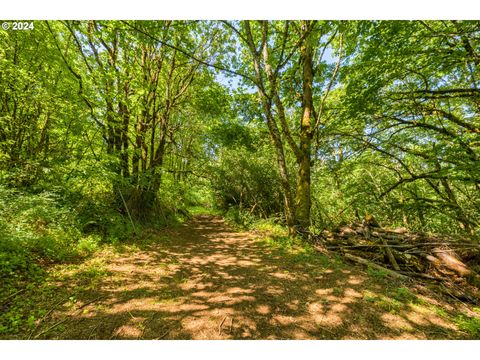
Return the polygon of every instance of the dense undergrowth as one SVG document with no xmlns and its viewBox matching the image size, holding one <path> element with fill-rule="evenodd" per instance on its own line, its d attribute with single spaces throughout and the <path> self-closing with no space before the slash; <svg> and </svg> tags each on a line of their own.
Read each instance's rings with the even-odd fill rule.
<svg viewBox="0 0 480 360">
<path fill-rule="evenodd" d="M 94 204 L 82 202 L 72 205 L 69 198 L 51 191 L 33 193 L 1 187 L 1 246 L 0 250 L 2 287 L 0 297 L 0 337 L 11 337 L 20 334 L 33 334 L 58 300 L 74 308 L 78 296 L 95 291 L 102 279 L 109 275 L 104 266 L 105 255 L 112 251 L 124 254 L 140 250 L 163 237 L 149 236 L 151 228 L 136 223 L 138 235 L 120 213 L 108 212 L 101 208 L 103 201 L 98 201 L 98 213 L 94 227 L 91 222 L 84 223 L 86 209 L 93 211 Z M 204 196 L 192 199 L 185 211 L 191 216 L 200 215 L 224 215 L 228 223 L 237 228 L 248 229 L 258 235 L 258 242 L 268 248 L 293 267 L 308 264 L 320 269 L 347 269 L 348 265 L 337 256 L 320 254 L 311 246 L 298 237 L 289 236 L 286 228 L 279 219 L 257 219 L 232 208 L 225 213 L 207 204 L 209 194 Z M 407 287 L 390 286 L 384 274 L 369 268 L 368 275 L 376 281 L 385 282 L 385 292 L 380 295 L 364 293 L 364 301 L 381 311 L 397 314 L 411 308 L 434 313 L 453 324 L 470 337 L 475 338 L 480 334 L 480 324 L 477 318 L 426 303 Z M 189 217 L 178 217 L 162 225 L 173 227 Z M 57 288 L 57 282 L 66 281 L 75 285 L 75 289 Z M 342 289 L 333 289 L 340 294 Z"/>
<path fill-rule="evenodd" d="M 49 276 L 49 269 L 58 264 L 78 264 L 92 256 L 106 245 L 115 245 L 141 238 L 143 232 L 150 228 L 160 228 L 177 224 L 192 215 L 186 210 L 165 207 L 155 223 L 144 224 L 137 221 L 131 222 L 129 218 L 113 205 L 114 200 L 108 188 L 97 184 L 97 186 L 84 187 L 70 192 L 52 187 L 48 190 L 39 188 L 30 189 L 0 187 L 0 333 L 11 333 L 33 326 L 33 319 L 42 316 L 42 311 L 33 314 L 30 308 L 35 307 L 24 293 L 37 288 L 47 295 L 55 292 L 55 288 L 48 284 Z M 193 212 L 204 212 L 204 206 L 192 207 Z"/>
<path fill-rule="evenodd" d="M 480 173 L 478 66 L 470 50 L 478 47 L 478 22 L 396 22 L 382 21 L 348 22 L 261 22 L 103 21 L 36 21 L 34 31 L 0 32 L 0 334 L 33 325 L 31 316 L 42 316 L 41 310 L 33 315 L 25 310 L 35 305 L 28 296 L 22 302 L 16 294 L 38 288 L 50 293 L 56 290 L 46 287 L 49 270 L 56 265 L 80 264 L 108 245 L 141 242 L 149 231 L 174 226 L 197 214 L 222 215 L 233 226 L 258 232 L 266 245 L 277 248 L 286 257 L 306 262 L 318 255 L 298 237 L 290 237 L 285 226 L 316 234 L 371 217 L 384 227 L 405 227 L 408 231 L 470 236 L 478 243 L 480 236 Z M 251 74 L 232 83 L 206 64 L 218 62 L 232 73 Z M 271 60 L 257 58 L 256 43 L 263 43 Z M 185 48 L 161 46 L 151 39 L 168 39 Z M 479 329 L 467 319 L 457 319 L 464 328 Z M 303 114 L 313 114 L 308 127 L 303 126 Z M 251 82 L 254 73 L 266 83 Z M 308 30 L 300 37 L 291 29 Z M 201 52 L 203 39 L 210 47 Z M 370 276 L 383 275 L 370 269 Z M 188 56 L 200 51 L 197 59 Z M 95 268 L 90 275 L 101 274 Z M 331 53 L 330 61 L 322 56 Z M 337 67 L 331 60 L 338 57 Z"/>
</svg>

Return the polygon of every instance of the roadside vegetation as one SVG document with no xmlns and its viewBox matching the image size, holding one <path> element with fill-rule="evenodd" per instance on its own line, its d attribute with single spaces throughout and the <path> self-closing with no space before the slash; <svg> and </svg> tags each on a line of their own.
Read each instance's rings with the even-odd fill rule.
<svg viewBox="0 0 480 360">
<path fill-rule="evenodd" d="M 69 321 L 109 307 L 96 291 L 107 283 L 114 287 L 134 280 L 116 275 L 113 263 L 124 255 L 126 264 L 134 264 L 134 255 L 143 256 L 171 276 L 162 296 L 172 304 L 188 296 L 180 285 L 208 286 L 192 278 L 195 264 L 174 258 L 173 251 L 186 256 L 179 247 L 222 258 L 220 243 L 234 257 L 256 264 L 249 255 L 237 251 L 236 235 L 248 250 L 268 252 L 258 256 L 274 265 L 255 268 L 281 280 L 294 292 L 290 313 L 304 330 L 282 328 L 278 333 L 253 315 L 236 334 L 233 317 L 230 332 L 233 338 L 277 337 L 330 337 L 349 338 L 347 316 L 343 327 L 322 333 L 308 327 L 313 318 L 301 309 L 302 290 L 291 279 L 302 278 L 304 287 L 317 286 L 315 269 L 336 273 L 317 294 L 307 294 L 320 310 L 318 294 L 338 300 L 339 309 L 349 283 L 341 280 L 341 274 L 364 275 L 365 289 L 354 288 L 357 310 L 369 305 L 393 318 L 372 314 L 372 323 L 392 321 L 416 338 L 480 338 L 480 273 L 480 21 L 60 21 L 35 21 L 32 31 L 0 31 L 0 338 L 47 338 L 66 329 L 65 336 L 87 336 L 68 331 Z M 443 330 L 422 328 L 423 320 L 407 318 L 408 311 L 430 314 Z M 256 301 L 266 316 L 273 306 L 262 307 L 260 299 L 267 299 L 273 283 L 266 281 Z M 252 276 L 261 283 L 251 268 L 240 266 L 243 275 L 224 269 L 230 276 Z M 144 330 L 134 338 L 150 337 L 147 323 Z M 195 234 L 206 249 L 193 246 Z M 93 337 L 107 338 L 106 334 L 91 331 Z M 370 338 L 382 337 L 371 328 Z M 245 294 L 252 289 L 236 284 Z M 163 251 L 168 261 L 154 255 Z M 209 266 L 201 269 L 213 276 Z M 189 337 L 193 331 L 176 335 Z"/>
</svg>

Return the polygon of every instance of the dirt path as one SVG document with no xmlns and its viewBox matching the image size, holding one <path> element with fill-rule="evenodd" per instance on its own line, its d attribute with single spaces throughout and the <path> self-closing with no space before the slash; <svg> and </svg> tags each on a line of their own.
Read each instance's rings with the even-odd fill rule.
<svg viewBox="0 0 480 360">
<path fill-rule="evenodd" d="M 323 256 L 307 257 L 301 254 L 289 254 L 258 242 L 253 234 L 236 232 L 229 228 L 220 217 L 200 216 L 163 237 L 151 234 L 156 239 L 143 248 L 121 254 L 117 252 L 105 254 L 94 271 L 89 268 L 90 277 L 69 277 L 68 272 L 57 285 L 72 291 L 80 290 L 80 296 L 53 309 L 32 334 L 31 338 L 76 339 L 318 339 L 461 338 L 467 336 L 432 309 L 432 304 L 439 304 L 433 295 L 417 293 L 413 295 L 403 285 L 384 278 L 368 275 L 362 270 Z"/>
</svg>

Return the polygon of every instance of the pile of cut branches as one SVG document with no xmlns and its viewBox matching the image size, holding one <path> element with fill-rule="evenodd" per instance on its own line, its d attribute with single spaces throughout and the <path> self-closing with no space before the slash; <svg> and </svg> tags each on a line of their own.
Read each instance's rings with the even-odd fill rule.
<svg viewBox="0 0 480 360">
<path fill-rule="evenodd" d="M 480 295 L 478 290 L 480 286 L 480 245 L 467 238 L 442 235 L 410 232 L 404 228 L 389 229 L 380 227 L 376 222 L 357 222 L 339 228 L 334 231 L 324 231 L 322 246 L 328 250 L 341 253 L 346 259 L 384 272 L 390 276 L 405 279 L 409 277 L 416 277 L 443 283 L 454 284 L 464 289 L 470 289 L 469 293 L 473 294 L 476 301 L 480 302 Z"/>
</svg>

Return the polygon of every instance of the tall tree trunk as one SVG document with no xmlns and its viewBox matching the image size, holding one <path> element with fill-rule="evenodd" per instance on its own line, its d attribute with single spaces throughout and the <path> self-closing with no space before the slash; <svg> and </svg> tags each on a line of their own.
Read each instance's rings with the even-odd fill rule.
<svg viewBox="0 0 480 360">
<path fill-rule="evenodd" d="M 137 115 L 137 122 L 135 128 L 136 133 L 135 136 L 135 147 L 132 158 L 132 180 L 133 184 L 138 185 L 140 181 L 139 174 L 141 167 L 141 158 L 140 153 L 141 155 L 142 141 L 142 131 L 143 131 L 140 118 Z"/>
<path fill-rule="evenodd" d="M 129 156 L 128 152 L 129 142 L 129 131 L 130 115 L 127 107 L 126 102 L 128 98 L 129 87 L 127 82 L 124 83 L 123 90 L 125 98 L 119 101 L 119 114 L 121 115 L 123 122 L 121 132 L 121 162 L 122 172 L 123 178 L 130 178 L 129 163 Z M 120 91 L 123 89 L 119 89 L 119 93 Z"/>
<path fill-rule="evenodd" d="M 150 169 L 152 173 L 152 178 L 150 182 L 148 191 L 153 201 L 155 201 L 159 190 L 161 185 L 162 175 L 162 168 L 164 160 L 165 152 L 167 141 L 167 135 L 168 119 L 165 117 L 161 119 L 160 126 L 160 131 L 158 145 L 155 151 L 155 155 L 153 161 L 150 165 Z"/>
<path fill-rule="evenodd" d="M 283 193 L 284 207 L 284 212 L 287 225 L 289 229 L 289 233 L 292 234 L 295 232 L 295 227 L 296 223 L 294 203 L 289 180 L 288 170 L 285 158 L 283 146 L 279 130 L 272 117 L 271 110 L 270 108 L 267 113 L 267 123 L 271 137 L 273 141 L 276 153 L 277 161 Z"/>
<path fill-rule="evenodd" d="M 292 193 L 290 186 L 288 171 L 284 152 L 284 148 L 280 132 L 274 118 L 273 114 L 271 101 L 265 91 L 264 81 L 262 75 L 260 63 L 261 62 L 260 55 L 256 50 L 252 35 L 249 21 L 243 21 L 247 37 L 247 41 L 253 60 L 255 72 L 256 86 L 263 106 L 267 124 L 275 149 L 281 184 L 283 192 L 284 212 L 286 221 L 290 234 L 294 233 L 296 224 L 294 203 Z"/>
<path fill-rule="evenodd" d="M 301 47 L 301 57 L 303 64 L 303 111 L 300 130 L 300 140 L 298 164 L 299 165 L 297 178 L 296 199 L 295 203 L 296 215 L 296 219 L 299 226 L 304 229 L 310 227 L 311 193 L 311 154 L 312 126 L 311 122 L 313 110 L 313 97 L 312 93 L 313 75 L 313 52 L 307 35 L 304 42 Z M 308 21 L 302 22 L 302 29 L 305 33 L 310 31 Z"/>
</svg>

